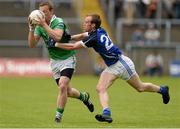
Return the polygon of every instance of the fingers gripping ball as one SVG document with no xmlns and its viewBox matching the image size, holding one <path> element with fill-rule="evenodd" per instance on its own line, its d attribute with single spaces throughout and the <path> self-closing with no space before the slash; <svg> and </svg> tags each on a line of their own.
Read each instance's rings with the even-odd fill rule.
<svg viewBox="0 0 180 129">
<path fill-rule="evenodd" d="M 31 24 L 35 25 L 38 24 L 39 20 L 39 18 L 45 18 L 45 16 L 43 12 L 39 10 L 34 10 L 30 13 L 29 18 L 31 22 Z"/>
</svg>

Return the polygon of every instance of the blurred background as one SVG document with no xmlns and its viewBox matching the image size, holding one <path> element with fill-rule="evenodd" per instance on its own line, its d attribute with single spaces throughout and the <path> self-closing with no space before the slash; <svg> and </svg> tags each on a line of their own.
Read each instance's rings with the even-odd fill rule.
<svg viewBox="0 0 180 129">
<path fill-rule="evenodd" d="M 167 75 L 180 77 L 180 38 L 179 34 L 180 26 L 180 0 L 90 0 L 52 0 L 55 7 L 55 14 L 59 17 L 63 18 L 70 30 L 71 34 L 82 33 L 82 21 L 85 16 L 90 13 L 98 13 L 102 19 L 102 25 L 108 32 L 114 43 L 123 50 L 125 55 L 129 56 L 134 62 L 138 73 L 149 76 L 160 76 Z M 42 0 L 0 0 L 0 75 L 12 75 L 16 74 L 21 75 L 31 75 L 35 73 L 41 75 L 49 75 L 50 73 L 48 62 L 48 55 L 45 47 L 43 43 L 39 43 L 38 47 L 32 49 L 28 48 L 27 38 L 28 34 L 28 29 L 27 18 L 31 11 L 38 8 L 38 3 Z M 77 67 L 76 74 L 93 74 L 98 75 L 105 67 L 103 61 L 91 50 L 82 49 L 77 51 Z"/>
</svg>

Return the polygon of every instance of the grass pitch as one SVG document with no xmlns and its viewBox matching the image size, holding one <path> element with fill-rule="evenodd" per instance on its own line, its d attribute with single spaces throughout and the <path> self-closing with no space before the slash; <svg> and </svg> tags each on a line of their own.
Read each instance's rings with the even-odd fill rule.
<svg viewBox="0 0 180 129">
<path fill-rule="evenodd" d="M 90 94 L 96 110 L 92 113 L 89 112 L 83 104 L 79 100 L 73 99 L 69 99 L 65 109 L 63 118 L 62 123 L 58 124 L 54 122 L 54 118 L 56 106 L 56 98 L 58 91 L 55 83 L 52 78 L 17 78 L 12 77 L 6 78 L 0 78 L 0 128 L 64 128 L 131 128 L 180 128 L 180 78 L 160 77 L 152 77 L 154 78 L 143 77 L 142 80 L 158 84 L 165 84 L 169 85 L 170 89 L 171 100 L 169 104 L 165 105 L 162 103 L 162 99 L 159 94 L 151 93 L 138 93 L 125 82 L 120 79 L 117 80 L 108 91 L 110 96 L 110 107 L 112 111 L 112 116 L 114 120 L 112 124 L 106 123 L 100 123 L 96 121 L 94 117 L 97 113 L 101 113 L 102 110 L 99 103 L 95 88 L 99 77 L 91 76 L 77 76 L 77 75 L 73 77 L 71 84 L 78 89 L 82 91 L 88 91 Z"/>
</svg>

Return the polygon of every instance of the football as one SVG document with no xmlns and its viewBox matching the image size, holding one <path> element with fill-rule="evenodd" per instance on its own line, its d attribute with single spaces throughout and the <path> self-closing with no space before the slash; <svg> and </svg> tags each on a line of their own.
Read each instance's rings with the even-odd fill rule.
<svg viewBox="0 0 180 129">
<path fill-rule="evenodd" d="M 38 23 L 39 19 L 39 17 L 42 18 L 46 17 L 45 16 L 43 12 L 39 10 L 34 10 L 30 13 L 29 17 L 31 21 L 32 19 L 32 24 L 36 25 Z"/>
</svg>

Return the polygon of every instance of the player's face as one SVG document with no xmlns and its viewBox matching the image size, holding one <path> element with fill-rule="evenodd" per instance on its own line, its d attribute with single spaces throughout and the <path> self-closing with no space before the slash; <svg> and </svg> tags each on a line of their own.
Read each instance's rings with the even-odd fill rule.
<svg viewBox="0 0 180 129">
<path fill-rule="evenodd" d="M 84 21 L 83 26 L 84 31 L 86 32 L 90 32 L 94 29 L 93 28 L 91 21 L 92 21 L 92 17 L 91 16 L 87 16 Z"/>
<path fill-rule="evenodd" d="M 51 22 L 50 21 L 53 15 L 53 10 L 50 11 L 48 5 L 44 5 L 44 6 L 39 7 L 39 11 L 40 10 L 45 14 L 45 18 L 47 22 Z"/>
</svg>

